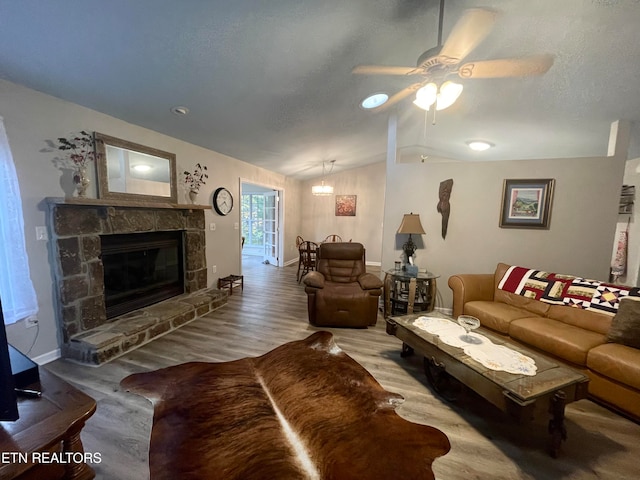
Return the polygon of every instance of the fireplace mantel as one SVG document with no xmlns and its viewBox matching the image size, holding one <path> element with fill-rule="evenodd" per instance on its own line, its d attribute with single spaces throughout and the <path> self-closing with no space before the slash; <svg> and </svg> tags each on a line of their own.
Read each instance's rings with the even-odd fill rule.
<svg viewBox="0 0 640 480">
<path fill-rule="evenodd" d="M 70 205 L 94 207 L 109 207 L 132 208 L 172 209 L 189 210 L 205 210 L 213 208 L 209 205 L 183 204 L 175 204 L 167 202 L 158 202 L 136 201 L 124 200 L 83 198 L 75 197 L 46 197 L 45 200 L 49 205 Z"/>
</svg>

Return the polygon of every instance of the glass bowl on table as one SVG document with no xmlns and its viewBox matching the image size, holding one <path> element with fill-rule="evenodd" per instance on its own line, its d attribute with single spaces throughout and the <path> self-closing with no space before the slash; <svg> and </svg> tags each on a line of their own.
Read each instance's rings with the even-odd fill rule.
<svg viewBox="0 0 640 480">
<path fill-rule="evenodd" d="M 457 319 L 457 323 L 465 329 L 465 335 L 461 335 L 460 339 L 468 343 L 473 343 L 475 344 L 480 343 L 479 339 L 471 335 L 471 331 L 477 329 L 480 325 L 480 320 L 474 316 L 466 315 L 459 315 Z"/>
</svg>

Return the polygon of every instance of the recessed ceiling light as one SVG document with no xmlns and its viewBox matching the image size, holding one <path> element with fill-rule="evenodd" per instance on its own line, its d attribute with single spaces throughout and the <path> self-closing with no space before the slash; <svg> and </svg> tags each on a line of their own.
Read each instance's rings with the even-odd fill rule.
<svg viewBox="0 0 640 480">
<path fill-rule="evenodd" d="M 488 149 L 493 147 L 494 145 L 488 142 L 479 140 L 473 140 L 475 141 L 471 141 L 467 142 L 467 144 L 472 150 L 477 151 L 484 151 Z"/>
<path fill-rule="evenodd" d="M 171 108 L 171 112 L 177 115 L 183 116 L 188 114 L 189 113 L 189 109 L 187 107 L 181 106 L 176 106 Z"/>
<path fill-rule="evenodd" d="M 382 105 L 387 102 L 389 96 L 385 93 L 376 93 L 364 99 L 361 103 L 361 107 L 364 109 L 372 109 Z"/>
<path fill-rule="evenodd" d="M 147 172 L 153 168 L 149 165 L 145 164 L 139 164 L 132 167 L 135 170 L 139 172 Z"/>
</svg>

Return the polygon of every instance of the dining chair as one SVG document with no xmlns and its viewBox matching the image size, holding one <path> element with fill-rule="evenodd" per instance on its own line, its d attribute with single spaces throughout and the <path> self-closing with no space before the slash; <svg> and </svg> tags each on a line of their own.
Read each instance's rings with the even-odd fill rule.
<svg viewBox="0 0 640 480">
<path fill-rule="evenodd" d="M 300 246 L 304 241 L 303 237 L 302 237 L 298 235 L 296 238 L 296 248 L 299 248 Z"/>
<path fill-rule="evenodd" d="M 316 269 L 317 254 L 318 244 L 311 241 L 303 241 L 299 247 L 299 262 L 297 274 L 297 280 L 299 284 L 301 280 L 307 273 Z"/>
<path fill-rule="evenodd" d="M 339 235 L 335 234 L 330 234 L 332 235 L 328 235 L 322 242 L 322 243 L 333 242 L 342 242 L 342 238 Z"/>
</svg>

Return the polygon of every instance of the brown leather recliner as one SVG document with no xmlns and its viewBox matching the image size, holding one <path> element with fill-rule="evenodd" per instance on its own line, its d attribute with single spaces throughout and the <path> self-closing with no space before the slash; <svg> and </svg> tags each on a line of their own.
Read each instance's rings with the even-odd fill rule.
<svg viewBox="0 0 640 480">
<path fill-rule="evenodd" d="M 341 243 L 325 243 L 320 245 L 317 256 L 317 269 L 304 276 L 305 290 L 308 297 L 308 310 L 309 322 L 315 326 L 352 327 L 365 328 L 376 323 L 379 297 L 382 293 L 383 282 L 377 276 L 366 272 L 365 261 L 365 247 L 359 243 L 345 242 Z"/>
</svg>

